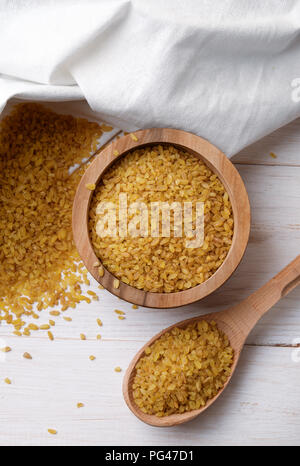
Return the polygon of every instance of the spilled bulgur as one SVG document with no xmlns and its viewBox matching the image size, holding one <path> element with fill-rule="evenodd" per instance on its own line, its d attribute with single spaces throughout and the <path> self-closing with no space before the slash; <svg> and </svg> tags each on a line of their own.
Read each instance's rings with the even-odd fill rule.
<svg viewBox="0 0 300 466">
<path fill-rule="evenodd" d="M 83 171 L 79 169 L 70 176 L 70 167 L 78 164 L 94 150 L 102 131 L 99 125 L 70 116 L 57 114 L 39 104 L 25 103 L 16 106 L 11 113 L 0 122 L 0 319 L 14 325 L 17 332 L 26 324 L 26 316 L 38 317 L 33 308 L 40 311 L 49 307 L 61 305 L 62 310 L 75 306 L 83 300 L 88 300 L 81 293 L 81 284 L 88 282 L 87 273 L 80 261 L 72 239 L 71 217 L 74 194 Z M 28 329 L 22 333 L 29 336 Z"/>
<path fill-rule="evenodd" d="M 86 188 L 91 191 L 95 190 L 95 186 L 96 187 L 94 183 L 88 183 L 87 185 L 86 183 Z"/>
<path fill-rule="evenodd" d="M 48 433 L 52 435 L 56 435 L 57 434 L 57 430 L 53 429 L 48 429 Z"/>
<path fill-rule="evenodd" d="M 50 329 L 50 325 L 48 324 L 44 324 L 40 326 L 39 329 L 44 330 L 49 330 Z"/>
<path fill-rule="evenodd" d="M 120 285 L 120 281 L 118 279 L 114 279 L 113 283 L 113 287 L 116 289 L 118 289 Z"/>
<path fill-rule="evenodd" d="M 138 140 L 137 136 L 133 133 L 130 133 L 130 136 L 133 141 L 137 142 Z"/>
<path fill-rule="evenodd" d="M 269 155 L 271 155 L 269 156 L 275 159 L 277 158 L 277 155 L 275 153 L 271 152 L 270 153 Z"/>
<path fill-rule="evenodd" d="M 6 353 L 11 351 L 11 348 L 7 346 L 5 347 L 0 349 L 0 351 L 5 352 Z"/>
<path fill-rule="evenodd" d="M 209 399 L 213 398 L 224 385 L 229 377 L 233 360 L 233 350 L 226 335 L 218 329 L 215 322 L 207 322 L 203 320 L 192 324 L 185 328 L 175 328 L 161 336 L 158 340 L 145 350 L 145 355 L 138 362 L 136 366 L 136 373 L 132 386 L 135 403 L 143 412 L 161 417 L 193 410 L 203 407 Z"/>
<path fill-rule="evenodd" d="M 136 288 L 154 292 L 176 292 L 193 287 L 209 279 L 223 263 L 231 246 L 233 233 L 233 213 L 228 194 L 217 175 L 200 160 L 196 157 L 171 145 L 158 145 L 133 151 L 114 163 L 104 174 L 93 194 L 89 216 L 89 230 L 94 251 L 101 262 L 116 278 L 113 283 L 114 289 L 119 287 L 119 280 Z M 171 203 L 178 202 L 182 204 L 187 201 L 194 203 L 201 201 L 204 205 L 204 241 L 202 247 L 186 248 L 186 237 L 174 237 L 174 213 L 171 211 L 171 237 L 163 237 L 119 235 L 119 194 L 127 194 L 128 205 L 141 200 L 151 210 L 150 203 L 159 201 Z M 97 224 L 100 218 L 96 207 L 103 201 L 111 202 L 116 206 L 117 234 L 104 237 L 97 234 Z"/>
<path fill-rule="evenodd" d="M 97 318 L 97 323 L 99 327 L 102 327 L 103 325 L 102 320 L 99 318 Z"/>
<path fill-rule="evenodd" d="M 64 316 L 63 319 L 68 322 L 71 322 L 72 320 L 72 318 L 67 316 Z"/>
</svg>

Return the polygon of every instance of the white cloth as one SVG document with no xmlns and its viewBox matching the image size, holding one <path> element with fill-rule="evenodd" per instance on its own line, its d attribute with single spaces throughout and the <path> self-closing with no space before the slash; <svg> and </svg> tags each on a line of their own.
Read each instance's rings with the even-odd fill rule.
<svg viewBox="0 0 300 466">
<path fill-rule="evenodd" d="M 293 97 L 300 82 L 300 0 L 267 0 L 256 2 L 245 0 L 15 0 L 0 0 L 0 112 L 12 96 L 23 99 L 53 101 L 86 99 L 92 111 L 111 124 L 126 130 L 160 126 L 181 128 L 198 134 L 214 143 L 229 156 L 270 132 L 300 116 L 300 103 Z"/>
</svg>

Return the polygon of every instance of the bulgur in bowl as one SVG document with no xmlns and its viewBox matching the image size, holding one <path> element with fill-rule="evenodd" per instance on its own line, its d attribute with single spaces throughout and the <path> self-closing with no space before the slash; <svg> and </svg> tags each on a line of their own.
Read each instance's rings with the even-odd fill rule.
<svg viewBox="0 0 300 466">
<path fill-rule="evenodd" d="M 248 241 L 250 226 L 250 209 L 248 197 L 242 179 L 233 165 L 221 151 L 210 143 L 196 135 L 179 130 L 158 128 L 138 131 L 120 138 L 101 151 L 86 171 L 78 187 L 73 206 L 73 233 L 77 248 L 88 270 L 100 284 L 114 294 L 134 304 L 158 308 L 167 308 L 185 305 L 203 298 L 221 286 L 230 276 L 238 265 L 243 255 Z M 202 207 L 203 228 L 202 243 L 189 242 L 191 232 L 183 221 L 188 218 L 195 227 L 195 205 Z M 106 225 L 110 225 L 110 234 L 103 235 L 104 204 L 115 207 L 106 218 Z M 156 208 L 161 209 L 161 217 L 156 217 L 156 223 L 150 223 L 150 214 L 157 213 Z M 164 233 L 163 221 L 169 226 L 169 235 Z M 120 217 L 126 210 L 126 227 Z M 130 209 L 134 206 L 139 216 L 134 215 Z M 185 209 L 176 211 L 183 204 Z"/>
</svg>

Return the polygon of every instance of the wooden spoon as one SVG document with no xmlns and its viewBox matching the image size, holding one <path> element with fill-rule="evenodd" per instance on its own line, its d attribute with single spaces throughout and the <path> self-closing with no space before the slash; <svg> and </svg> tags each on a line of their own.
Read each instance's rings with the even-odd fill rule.
<svg viewBox="0 0 300 466">
<path fill-rule="evenodd" d="M 234 372 L 247 337 L 260 318 L 283 297 L 300 284 L 300 254 L 297 258 L 257 291 L 252 294 L 240 303 L 228 309 L 218 312 L 204 315 L 179 322 L 165 329 L 152 338 L 135 356 L 129 366 L 125 375 L 123 383 L 123 392 L 124 398 L 128 406 L 137 417 L 144 422 L 153 426 L 164 427 L 172 426 L 184 423 L 193 419 L 209 407 L 220 395 L 228 384 Z M 135 375 L 135 367 L 140 358 L 144 356 L 145 348 L 152 344 L 165 333 L 170 331 L 175 327 L 185 327 L 189 324 L 201 320 L 209 321 L 214 320 L 217 324 L 218 328 L 224 332 L 228 337 L 231 345 L 234 350 L 234 359 L 231 374 L 223 388 L 218 393 L 214 398 L 210 399 L 204 407 L 181 414 L 175 414 L 164 417 L 160 417 L 143 413 L 135 403 L 132 391 L 132 385 Z"/>
</svg>

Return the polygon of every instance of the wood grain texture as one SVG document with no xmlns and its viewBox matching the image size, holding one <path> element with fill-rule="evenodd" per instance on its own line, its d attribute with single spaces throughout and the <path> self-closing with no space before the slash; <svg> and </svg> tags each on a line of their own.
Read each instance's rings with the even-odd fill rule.
<svg viewBox="0 0 300 466">
<path fill-rule="evenodd" d="M 300 123 L 300 117 L 289 124 L 272 133 L 244 149 L 239 153 L 231 158 L 232 162 L 240 164 L 254 164 L 272 166 L 291 166 L 300 167 L 299 153 L 297 149 L 299 145 Z M 276 158 L 271 157 L 270 153 L 276 154 Z"/>
<path fill-rule="evenodd" d="M 1 385 L 0 400 L 0 445 L 165 445 L 175 446 L 194 445 L 274 445 L 278 444 L 299 445 L 300 419 L 299 399 L 300 395 L 299 373 L 300 363 L 294 362 L 291 348 L 245 347 L 233 379 L 227 389 L 212 407 L 195 420 L 183 425 L 162 429 L 147 426 L 130 413 L 121 396 L 122 373 L 118 374 L 113 371 L 115 364 L 125 368 L 129 358 L 140 348 L 140 342 L 129 341 L 85 342 L 76 341 L 73 345 L 67 340 L 57 340 L 52 343 L 46 339 L 28 338 L 25 343 L 20 339 L 14 342 L 14 351 L 9 354 L 4 371 L 13 381 L 11 386 Z M 32 361 L 22 360 L 21 355 L 25 348 L 33 355 Z M 47 428 L 57 429 L 57 436 L 49 436 Z M 88 358 L 90 353 L 95 353 L 97 359 L 91 363 Z M 76 409 L 77 402 L 85 403 L 84 408 Z"/>
<path fill-rule="evenodd" d="M 173 129 L 159 128 L 136 131 L 134 140 L 128 135 L 116 140 L 102 151 L 88 168 L 79 184 L 74 201 L 73 212 L 73 232 L 74 240 L 80 255 L 86 267 L 92 276 L 105 288 L 113 294 L 129 302 L 139 305 L 155 308 L 172 308 L 195 302 L 210 294 L 221 286 L 231 275 L 240 263 L 246 248 L 249 236 L 250 226 L 250 209 L 248 197 L 242 180 L 234 166 L 220 150 L 205 140 L 191 133 Z M 117 290 L 114 286 L 115 277 L 103 266 L 104 275 L 100 277 L 98 267 L 94 266 L 98 259 L 93 249 L 89 235 L 88 216 L 89 208 L 93 192 L 85 188 L 89 184 L 98 184 L 104 172 L 117 160 L 126 155 L 129 151 L 150 145 L 150 144 L 172 144 L 191 153 L 200 159 L 216 173 L 223 183 L 231 201 L 234 218 L 234 233 L 231 247 L 222 265 L 207 281 L 192 288 L 172 293 L 155 293 L 137 289 L 121 281 Z"/>
<path fill-rule="evenodd" d="M 97 282 L 91 278 L 91 289 L 98 292 L 101 300 L 88 305 L 82 303 L 77 309 L 63 313 L 73 318 L 72 322 L 65 322 L 60 315 L 53 330 L 55 341 L 50 343 L 45 332 L 36 332 L 30 337 L 19 338 L 11 335 L 11 328 L 1 325 L 0 332 L 1 346 L 10 345 L 12 349 L 0 363 L 0 445 L 167 445 L 171 446 L 204 445 L 300 445 L 299 373 L 300 369 L 300 349 L 290 347 L 300 341 L 300 288 L 294 290 L 261 319 L 248 338 L 232 381 L 219 400 L 197 419 L 181 426 L 157 429 L 142 423 L 130 413 L 121 395 L 121 388 L 124 371 L 135 354 L 143 344 L 162 329 L 180 320 L 223 309 L 235 304 L 257 289 L 299 253 L 300 233 L 300 119 L 240 153 L 233 159 L 248 191 L 252 212 L 251 234 L 246 253 L 239 267 L 227 282 L 213 294 L 194 304 L 175 309 L 165 310 L 140 308 L 134 311 L 130 304 L 120 300 L 106 291 L 97 289 Z M 126 312 L 126 320 L 119 321 L 113 309 L 121 309 Z M 21 355 L 26 351 L 32 354 L 33 361 L 24 360 Z M 50 436 L 46 430 L 52 427 L 58 430 L 57 436 Z M 49 314 L 42 312 L 40 323 L 48 322 Z M 2 382 L 7 375 L 13 382 L 10 387 Z M 122 366 L 123 372 L 118 374 L 113 371 L 114 366 Z M 96 317 L 103 319 L 103 328 L 97 327 Z M 87 341 L 80 341 L 79 333 L 86 333 Z M 276 152 L 278 159 L 271 159 L 268 151 Z M 76 409 L 77 402 L 84 402 L 85 408 Z M 91 353 L 97 357 L 95 361 L 88 360 Z M 102 335 L 102 341 L 95 340 L 98 333 Z"/>
</svg>

